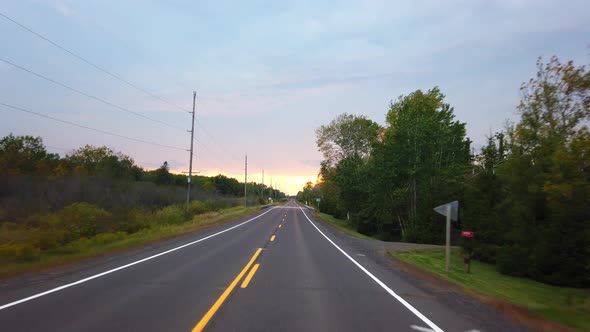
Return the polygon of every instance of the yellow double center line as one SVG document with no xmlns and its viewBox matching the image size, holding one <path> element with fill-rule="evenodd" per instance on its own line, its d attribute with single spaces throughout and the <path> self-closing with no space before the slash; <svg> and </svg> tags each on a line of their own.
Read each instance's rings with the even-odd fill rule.
<svg viewBox="0 0 590 332">
<path fill-rule="evenodd" d="M 192 332 L 198 332 L 202 331 L 207 324 L 211 319 L 239 282 L 246 273 L 250 268 L 262 251 L 262 248 L 258 248 L 250 260 L 235 279 L 232 282 L 229 286 L 217 300 L 193 329 Z"/>
</svg>

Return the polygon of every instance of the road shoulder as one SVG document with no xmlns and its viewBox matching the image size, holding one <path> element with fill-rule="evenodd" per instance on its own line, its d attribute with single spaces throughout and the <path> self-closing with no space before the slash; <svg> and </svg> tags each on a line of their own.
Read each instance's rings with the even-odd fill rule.
<svg viewBox="0 0 590 332">
<path fill-rule="evenodd" d="M 504 312 L 503 308 L 495 303 L 490 303 L 461 288 L 434 277 L 428 273 L 391 257 L 388 252 L 430 248 L 440 248 L 440 246 L 390 242 L 361 239 L 345 233 L 314 216 L 313 221 L 318 223 L 330 238 L 348 247 L 350 251 L 363 256 L 389 273 L 419 289 L 425 297 L 457 312 L 461 313 L 461 316 L 475 322 L 481 331 L 497 331 L 501 330 L 518 331 L 531 331 L 538 330 L 537 326 L 523 323 L 524 319 L 515 313 Z M 401 294 L 407 297 L 414 296 L 411 294 Z"/>
</svg>

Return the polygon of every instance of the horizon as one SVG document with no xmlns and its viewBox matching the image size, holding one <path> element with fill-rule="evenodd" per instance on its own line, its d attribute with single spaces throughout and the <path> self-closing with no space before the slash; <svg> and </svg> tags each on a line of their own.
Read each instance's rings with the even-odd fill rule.
<svg viewBox="0 0 590 332">
<path fill-rule="evenodd" d="M 0 13 L 150 93 L 143 93 L 88 65 L 5 18 L 0 16 L 0 37 L 8 47 L 2 50 L 0 102 L 77 124 L 169 146 L 153 146 L 62 124 L 0 106 L 3 119 L 0 134 L 41 136 L 50 152 L 61 153 L 88 144 L 109 147 L 130 156 L 143 168 L 158 167 L 166 160 L 174 173 L 188 170 L 188 150 L 190 121 L 193 91 L 197 91 L 194 171 L 244 179 L 244 155 L 248 155 L 248 178 L 260 183 L 265 170 L 265 185 L 276 179 L 282 191 L 294 196 L 309 181 L 316 183 L 321 157 L 315 144 L 315 129 L 343 113 L 363 115 L 383 125 L 390 101 L 414 91 L 439 87 L 455 110 L 456 119 L 467 124 L 467 134 L 477 149 L 485 143 L 486 136 L 516 118 L 520 84 L 534 76 L 536 58 L 555 56 L 578 64 L 589 63 L 590 3 L 583 1 L 537 3 L 531 11 L 532 1 L 471 3 L 423 1 L 418 3 L 392 4 L 386 1 L 342 2 L 338 6 L 287 1 L 249 4 L 187 2 L 155 3 L 115 2 L 81 3 L 62 0 L 32 0 L 5 4 Z M 6 61 L 167 125 L 142 118 L 76 93 L 10 65 Z"/>
</svg>

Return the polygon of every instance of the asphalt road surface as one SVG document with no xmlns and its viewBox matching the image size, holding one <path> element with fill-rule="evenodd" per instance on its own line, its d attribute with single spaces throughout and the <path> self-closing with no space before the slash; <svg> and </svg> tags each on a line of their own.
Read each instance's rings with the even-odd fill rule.
<svg viewBox="0 0 590 332">
<path fill-rule="evenodd" d="M 292 201 L 283 206 L 263 210 L 252 216 L 215 228 L 155 245 L 76 266 L 63 271 L 7 281 L 0 283 L 0 331 L 307 331 L 491 331 L 489 326 L 419 288 L 369 257 L 359 253 L 356 248 L 336 236 L 333 230 L 314 219 L 310 211 L 299 207 Z"/>
</svg>

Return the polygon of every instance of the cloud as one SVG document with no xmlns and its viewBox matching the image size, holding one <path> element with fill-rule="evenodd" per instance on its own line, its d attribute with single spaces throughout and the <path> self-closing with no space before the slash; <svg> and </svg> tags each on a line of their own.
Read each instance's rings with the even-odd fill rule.
<svg viewBox="0 0 590 332">
<path fill-rule="evenodd" d="M 69 0 L 48 0 L 48 4 L 58 12 L 64 16 L 68 16 L 67 17 L 77 14 Z"/>
</svg>

